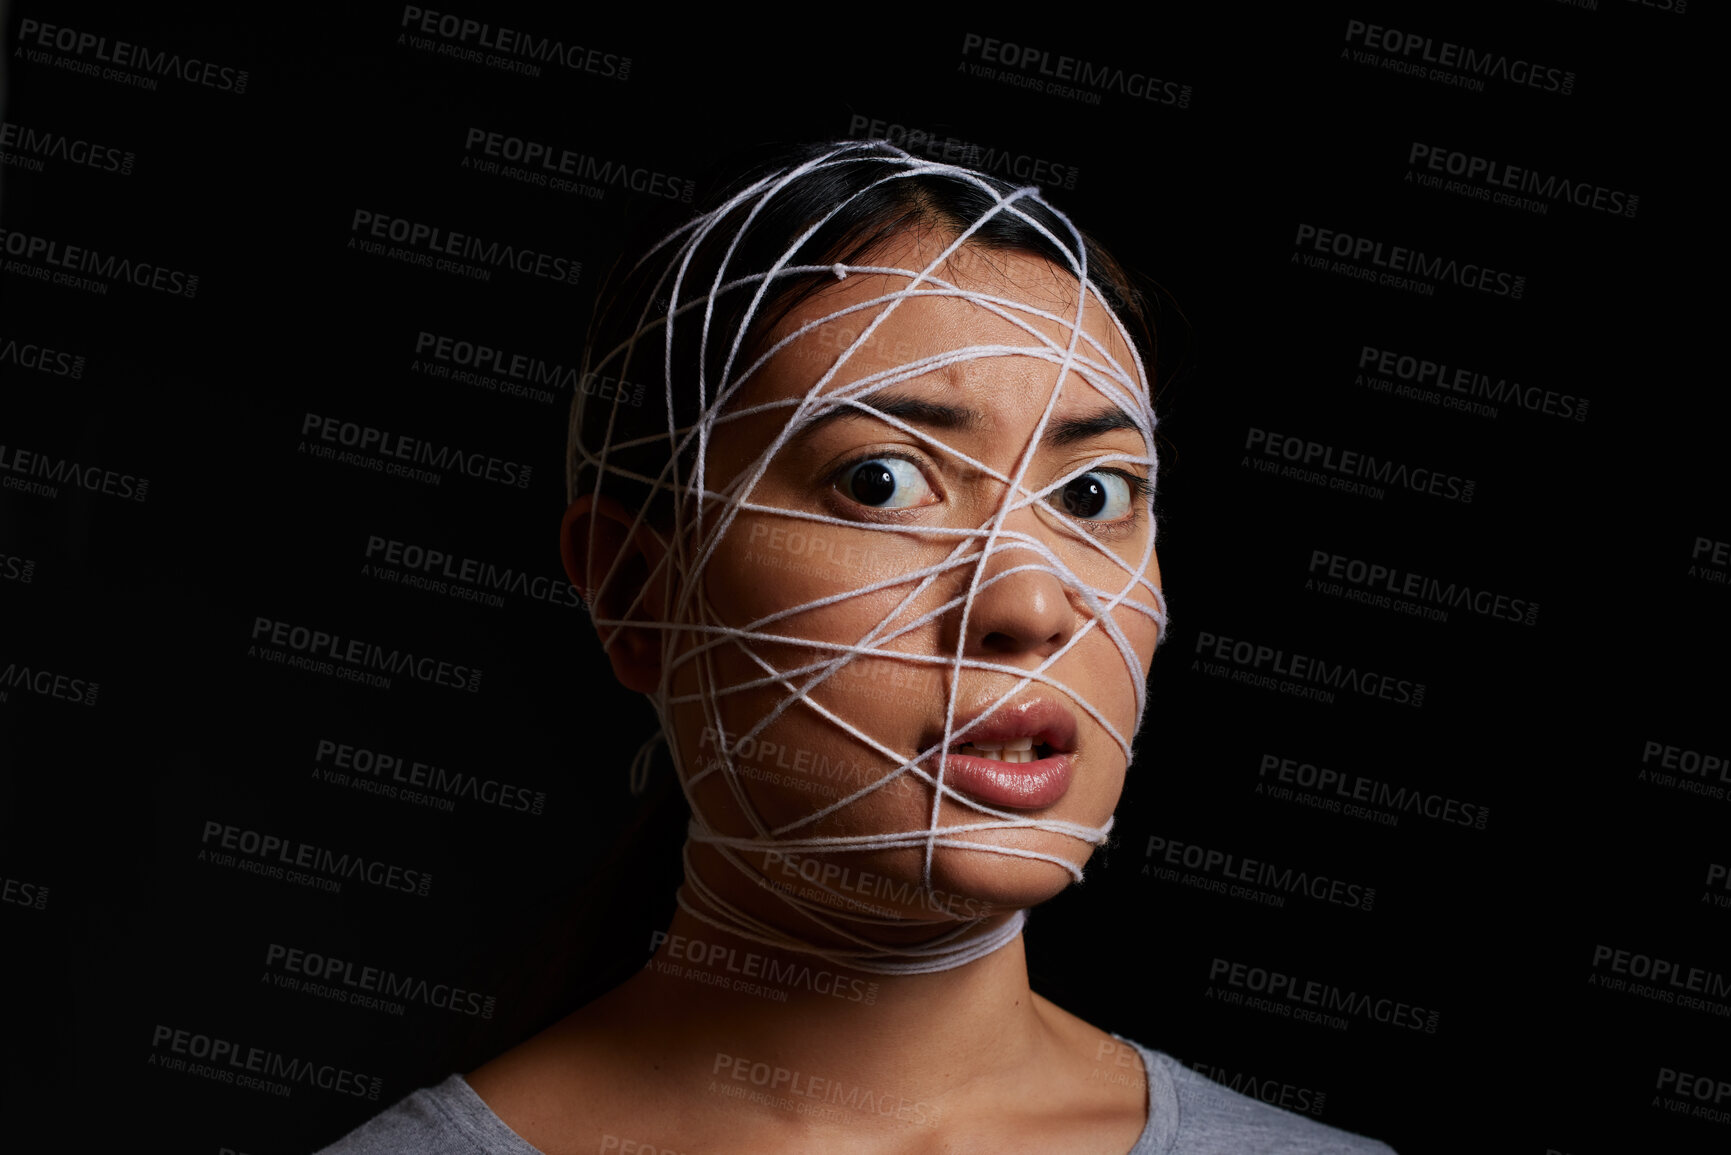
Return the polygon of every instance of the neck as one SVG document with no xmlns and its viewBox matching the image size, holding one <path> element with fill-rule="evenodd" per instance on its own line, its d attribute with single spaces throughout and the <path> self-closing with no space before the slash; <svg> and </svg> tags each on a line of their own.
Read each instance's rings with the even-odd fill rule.
<svg viewBox="0 0 1731 1155">
<path fill-rule="evenodd" d="M 935 901 L 928 906 L 916 901 L 903 913 L 852 897 L 846 880 L 852 872 L 826 863 L 822 872 L 811 877 L 795 871 L 800 886 L 770 881 L 737 856 L 688 842 L 685 857 L 687 878 L 677 897 L 681 913 L 711 929 L 757 946 L 880 976 L 901 976 L 953 969 L 993 953 L 1019 937 L 1026 913 L 1018 909 L 993 913 L 987 903 L 969 903 L 962 915 Z M 710 886 L 702 868 L 721 877 L 722 886 Z M 877 876 L 867 873 L 861 878 L 876 881 Z"/>
<path fill-rule="evenodd" d="M 525 1137 L 550 1151 L 577 1151 L 568 1138 L 596 1132 L 596 1118 L 622 1113 L 668 1134 L 690 1138 L 691 1149 L 885 1151 L 985 1149 L 1067 1149 L 1080 1128 L 1108 1135 L 1100 1149 L 1127 1150 L 1144 1127 L 1148 1112 L 1143 1082 L 1117 1078 L 1107 1059 L 1122 1059 L 1129 1049 L 1030 991 L 1022 936 L 964 965 L 929 973 L 873 975 L 809 953 L 767 946 L 710 926 L 680 909 L 661 936 L 649 964 L 620 986 L 469 1077 L 477 1092 Z"/>
<path fill-rule="evenodd" d="M 899 975 L 871 974 L 836 965 L 819 956 L 762 945 L 710 926 L 679 910 L 646 969 L 604 999 L 616 1011 L 682 1042 L 679 1051 L 694 1057 L 711 1081 L 767 1093 L 786 1094 L 791 1078 L 838 1080 L 877 1095 L 892 1094 L 916 1102 L 930 1100 L 934 1088 L 949 1089 L 1015 1066 L 1043 1043 L 1048 1027 L 1030 989 L 1021 937 L 972 963 L 935 973 Z"/>
</svg>

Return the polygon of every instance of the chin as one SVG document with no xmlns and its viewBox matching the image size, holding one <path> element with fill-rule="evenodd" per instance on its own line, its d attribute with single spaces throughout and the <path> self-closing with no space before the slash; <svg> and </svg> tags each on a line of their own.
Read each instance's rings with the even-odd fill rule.
<svg viewBox="0 0 1731 1155">
<path fill-rule="evenodd" d="M 938 891 L 958 896 L 957 906 L 972 900 L 983 914 L 1036 906 L 1058 895 L 1074 882 L 1069 870 L 1054 863 L 995 852 L 944 847 L 935 852 L 933 863 L 933 885 Z M 1064 836 L 1038 831 L 978 832 L 967 836 L 971 841 L 1013 849 L 1029 850 L 1062 858 L 1080 868 L 1091 855 L 1092 848 Z"/>
</svg>

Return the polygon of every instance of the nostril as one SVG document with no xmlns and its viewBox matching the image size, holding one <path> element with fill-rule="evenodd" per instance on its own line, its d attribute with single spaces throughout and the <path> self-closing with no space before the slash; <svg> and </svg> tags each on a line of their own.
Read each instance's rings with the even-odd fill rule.
<svg viewBox="0 0 1731 1155">
<path fill-rule="evenodd" d="M 1044 656 L 1057 650 L 1069 639 L 1078 619 L 1078 610 L 1062 584 L 1045 567 L 1023 564 L 1014 557 L 1003 557 L 990 563 L 977 588 L 963 599 L 966 608 L 951 619 L 964 627 L 968 639 L 953 639 L 969 649 L 1002 660 L 1031 655 Z"/>
<path fill-rule="evenodd" d="M 1040 648 L 1042 644 L 1030 638 L 1000 631 L 994 631 L 983 635 L 980 640 L 980 646 L 984 651 L 998 653 L 1014 653 L 1029 649 Z M 1066 637 L 1064 631 L 1058 631 L 1042 641 L 1045 648 L 1054 648 L 1063 644 Z"/>
</svg>

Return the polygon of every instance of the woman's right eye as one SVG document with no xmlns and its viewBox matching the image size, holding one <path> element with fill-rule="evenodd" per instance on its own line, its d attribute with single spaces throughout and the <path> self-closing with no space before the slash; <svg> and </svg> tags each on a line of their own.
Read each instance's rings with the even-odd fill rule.
<svg viewBox="0 0 1731 1155">
<path fill-rule="evenodd" d="M 937 499 L 921 470 L 911 461 L 894 457 L 875 457 L 845 466 L 837 478 L 836 486 L 842 493 L 858 504 L 872 508 L 896 510 L 934 503 Z"/>
</svg>

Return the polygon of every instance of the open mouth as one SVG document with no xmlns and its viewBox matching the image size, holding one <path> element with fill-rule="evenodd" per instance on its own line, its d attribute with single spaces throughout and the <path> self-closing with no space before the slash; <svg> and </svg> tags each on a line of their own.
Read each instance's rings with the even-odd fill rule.
<svg viewBox="0 0 1731 1155">
<path fill-rule="evenodd" d="M 958 710 L 950 732 L 959 737 L 947 746 L 943 763 L 945 784 L 987 805 L 1019 809 L 1038 809 L 1058 803 L 1068 789 L 1076 767 L 1078 743 L 1077 722 L 1074 713 L 1053 699 L 1040 697 L 991 707 Z M 931 769 L 936 772 L 938 759 L 933 758 Z"/>
<path fill-rule="evenodd" d="M 999 741 L 967 741 L 954 744 L 950 748 L 951 753 L 1010 764 L 1018 764 L 1036 761 L 1052 756 L 1057 751 L 1049 744 L 1027 736 Z"/>
<path fill-rule="evenodd" d="M 1075 753 L 1077 744 L 1077 725 L 1074 713 L 1049 698 L 1035 697 L 1024 701 L 1002 704 L 995 707 L 958 710 L 951 732 L 956 738 L 947 748 L 950 754 L 968 756 L 1011 765 L 1036 762 L 1053 756 Z"/>
</svg>

